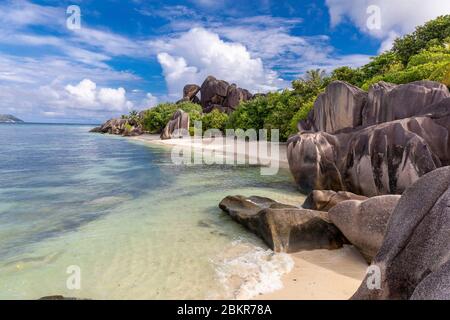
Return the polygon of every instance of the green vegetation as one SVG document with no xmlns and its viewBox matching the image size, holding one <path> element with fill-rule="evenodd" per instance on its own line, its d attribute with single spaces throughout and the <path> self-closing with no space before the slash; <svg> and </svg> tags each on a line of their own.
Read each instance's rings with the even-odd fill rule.
<svg viewBox="0 0 450 320">
<path fill-rule="evenodd" d="M 337 80 L 344 81 L 366 90 L 373 84 L 382 81 L 398 84 L 402 84 L 420 80 L 431 80 L 441 82 L 450 87 L 450 15 L 438 17 L 438 18 L 416 28 L 415 32 L 395 40 L 392 50 L 383 53 L 371 59 L 369 63 L 359 68 L 352 68 L 345 66 L 336 69 L 327 75 L 323 70 L 312 70 L 307 72 L 304 77 L 292 82 L 292 88 L 258 97 L 252 100 L 241 103 L 235 112 L 228 116 L 217 111 L 207 114 L 202 114 L 200 106 L 190 103 L 173 104 L 165 103 L 147 111 L 142 120 L 145 130 L 154 133 L 160 132 L 164 127 L 177 109 L 182 109 L 190 114 L 192 127 L 195 120 L 203 120 L 203 130 L 214 128 L 222 130 L 226 128 L 247 130 L 252 129 L 280 129 L 280 140 L 285 140 L 292 134 L 297 133 L 297 125 L 300 120 L 306 119 L 313 106 L 318 95 L 323 92 L 329 83 Z"/>
</svg>

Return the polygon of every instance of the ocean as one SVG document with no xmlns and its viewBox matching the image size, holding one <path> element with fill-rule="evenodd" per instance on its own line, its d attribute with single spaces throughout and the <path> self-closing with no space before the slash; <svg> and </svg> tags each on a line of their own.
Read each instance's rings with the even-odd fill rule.
<svg viewBox="0 0 450 320">
<path fill-rule="evenodd" d="M 96 299 L 246 299 L 281 288 L 281 276 L 292 269 L 293 261 L 287 254 L 275 254 L 258 238 L 233 221 L 218 208 L 218 203 L 227 195 L 260 195 L 289 203 L 300 204 L 305 198 L 297 190 L 289 172 L 282 170 L 275 176 L 261 176 L 259 167 L 252 166 L 198 165 L 181 166 L 172 164 L 169 148 L 162 146 L 151 146 L 122 137 L 89 133 L 90 125 L 1 124 L 0 132 L 0 299 L 34 299 L 51 295 Z M 77 276 L 75 289 L 72 281 Z"/>
</svg>

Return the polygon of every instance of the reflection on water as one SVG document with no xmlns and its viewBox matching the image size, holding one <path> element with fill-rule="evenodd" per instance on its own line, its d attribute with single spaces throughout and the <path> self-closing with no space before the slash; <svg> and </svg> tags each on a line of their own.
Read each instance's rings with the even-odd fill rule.
<svg viewBox="0 0 450 320">
<path fill-rule="evenodd" d="M 235 298 L 248 297 L 274 288 L 281 274 L 290 268 L 289 257 L 274 255 L 258 239 L 233 222 L 216 207 L 227 194 L 262 195 L 293 203 L 301 203 L 303 197 L 297 193 L 288 173 L 282 172 L 275 177 L 260 176 L 258 168 L 215 166 L 173 166 L 170 160 L 170 151 L 161 147 L 150 147 L 118 137 L 89 134 L 87 126 L 39 125 L 0 125 L 0 132 L 0 298 L 35 298 L 54 294 L 101 299 L 172 299 Z M 74 264 L 81 268 L 81 290 L 71 291 L 66 288 L 66 268 Z"/>
</svg>

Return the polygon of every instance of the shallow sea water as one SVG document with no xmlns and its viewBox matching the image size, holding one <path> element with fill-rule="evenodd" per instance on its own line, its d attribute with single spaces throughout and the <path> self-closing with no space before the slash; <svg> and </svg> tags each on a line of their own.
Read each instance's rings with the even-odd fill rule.
<svg viewBox="0 0 450 320">
<path fill-rule="evenodd" d="M 170 148 L 151 146 L 114 136 L 90 134 L 88 126 L 27 124 L 23 125 L 0 125 L 0 299 L 35 299 L 43 296 L 60 294 L 65 296 L 98 299 L 241 299 L 272 291 L 281 287 L 281 276 L 294 266 L 289 255 L 273 253 L 256 237 L 234 222 L 217 207 L 220 200 L 229 194 L 259 195 L 294 204 L 301 204 L 305 196 L 298 193 L 289 173 L 282 170 L 275 176 L 261 176 L 259 167 L 243 166 L 234 167 L 218 165 L 176 166 L 171 163 Z M 81 272 L 79 291 L 67 289 L 70 266 L 77 266 Z"/>
</svg>

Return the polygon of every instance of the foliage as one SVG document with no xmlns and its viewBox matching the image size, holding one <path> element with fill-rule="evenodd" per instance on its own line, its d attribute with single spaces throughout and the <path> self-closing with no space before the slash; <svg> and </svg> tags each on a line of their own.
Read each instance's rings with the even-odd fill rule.
<svg viewBox="0 0 450 320">
<path fill-rule="evenodd" d="M 395 40 L 392 52 L 396 53 L 401 61 L 406 67 L 411 57 L 428 48 L 433 45 L 446 42 L 446 38 L 450 37 L 450 15 L 445 16 L 441 16 L 433 20 L 426 23 L 425 25 L 417 27 L 414 32 L 396 40 Z"/>
<path fill-rule="evenodd" d="M 160 133 L 164 128 L 167 124 L 175 112 L 180 109 L 188 113 L 190 117 L 192 126 L 194 121 L 201 120 L 202 113 L 201 115 L 202 110 L 200 105 L 188 102 L 184 102 L 179 104 L 169 103 L 164 103 L 160 104 L 153 108 L 145 111 L 142 122 L 145 130 L 151 133 Z"/>
<path fill-rule="evenodd" d="M 202 127 L 203 131 L 205 131 L 211 129 L 217 129 L 223 131 L 227 128 L 226 127 L 228 120 L 228 115 L 217 110 L 213 110 L 213 111 L 207 114 L 204 114 L 201 120 L 202 120 Z"/>
</svg>

